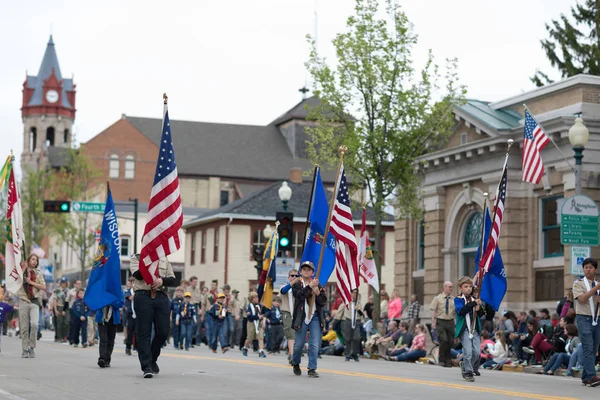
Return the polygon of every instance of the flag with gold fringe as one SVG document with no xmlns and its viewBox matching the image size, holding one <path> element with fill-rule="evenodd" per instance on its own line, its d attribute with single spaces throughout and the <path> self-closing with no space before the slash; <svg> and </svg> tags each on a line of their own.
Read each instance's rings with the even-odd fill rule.
<svg viewBox="0 0 600 400">
<path fill-rule="evenodd" d="M 276 263 L 275 263 L 278 251 L 279 237 L 276 223 L 276 227 L 268 241 L 265 247 L 263 262 L 263 268 L 261 272 L 259 283 L 257 290 L 260 304 L 269 309 L 272 307 L 273 291 L 273 284 L 276 280 Z"/>
</svg>

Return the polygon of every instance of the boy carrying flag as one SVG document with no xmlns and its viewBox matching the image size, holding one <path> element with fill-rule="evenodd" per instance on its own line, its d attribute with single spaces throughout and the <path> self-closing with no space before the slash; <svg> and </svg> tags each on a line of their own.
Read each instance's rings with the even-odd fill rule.
<svg viewBox="0 0 600 400">
<path fill-rule="evenodd" d="M 485 313 L 481 308 L 481 300 L 474 298 L 472 294 L 473 286 L 473 280 L 469 277 L 465 276 L 460 278 L 457 285 L 461 293 L 459 296 L 454 299 L 456 312 L 456 330 L 455 337 L 460 339 L 463 348 L 462 375 L 465 380 L 471 382 L 475 382 L 474 375 L 479 374 L 475 369 L 480 353 L 480 336 L 481 328 L 479 318 Z"/>
</svg>

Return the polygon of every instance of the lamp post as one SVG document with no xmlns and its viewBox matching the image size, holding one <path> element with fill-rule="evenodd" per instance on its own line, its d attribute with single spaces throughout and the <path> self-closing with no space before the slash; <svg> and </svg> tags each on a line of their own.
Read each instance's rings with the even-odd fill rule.
<svg viewBox="0 0 600 400">
<path fill-rule="evenodd" d="M 589 139 L 589 131 L 583 123 L 582 117 L 576 117 L 574 124 L 569 131 L 569 140 L 573 148 L 575 154 L 574 158 L 576 163 L 575 170 L 576 175 L 575 178 L 575 194 L 581 194 L 581 182 L 582 162 L 584 149 Z"/>
<path fill-rule="evenodd" d="M 278 191 L 279 197 L 283 204 L 283 210 L 287 212 L 288 203 L 291 198 L 292 194 L 292 189 L 291 189 L 286 181 L 284 181 Z"/>
<path fill-rule="evenodd" d="M 265 228 L 263 229 L 263 233 L 265 240 L 265 241 L 272 235 L 273 231 L 273 229 L 270 224 L 267 224 Z"/>
</svg>

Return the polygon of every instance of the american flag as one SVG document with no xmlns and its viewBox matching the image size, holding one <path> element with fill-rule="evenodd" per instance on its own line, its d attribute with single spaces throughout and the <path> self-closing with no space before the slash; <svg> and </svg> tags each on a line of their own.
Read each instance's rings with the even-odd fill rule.
<svg viewBox="0 0 600 400">
<path fill-rule="evenodd" d="M 330 227 L 330 231 L 336 239 L 336 262 L 335 267 L 336 271 L 338 291 L 346 305 L 350 304 L 352 301 L 351 291 L 359 287 L 358 248 L 355 231 L 352 220 L 352 215 L 347 181 L 342 163 L 338 179 L 337 196 L 334 203 Z"/>
<path fill-rule="evenodd" d="M 487 273 L 494 258 L 498 242 L 504 213 L 506 196 L 507 176 L 507 172 L 506 161 L 503 172 L 503 174 L 498 189 L 498 191 L 496 195 L 494 220 L 492 226 L 487 245 L 486 245 L 484 254 L 480 261 L 479 267 L 483 274 Z"/>
<path fill-rule="evenodd" d="M 550 140 L 537 122 L 531 115 L 528 110 L 525 110 L 524 137 L 522 159 L 522 181 L 537 184 L 539 183 L 544 172 L 544 168 L 541 157 L 540 152 L 548 143 Z"/>
<path fill-rule="evenodd" d="M 181 246 L 181 230 L 183 219 L 183 215 L 177 169 L 175 161 L 170 124 L 167 105 L 165 102 L 162 134 L 155 175 L 148 208 L 148 215 L 143 237 L 139 268 L 144 280 L 150 285 L 158 275 L 158 267 L 160 259 L 177 251 Z"/>
</svg>

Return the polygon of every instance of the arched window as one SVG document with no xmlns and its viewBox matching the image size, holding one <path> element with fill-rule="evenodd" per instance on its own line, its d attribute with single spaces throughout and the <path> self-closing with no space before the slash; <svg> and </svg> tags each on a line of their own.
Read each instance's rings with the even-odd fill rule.
<svg viewBox="0 0 600 400">
<path fill-rule="evenodd" d="M 46 143 L 48 147 L 54 146 L 55 144 L 55 131 L 54 127 L 48 127 L 46 131 Z"/>
<path fill-rule="evenodd" d="M 465 275 L 472 277 L 475 275 L 475 259 L 477 250 L 481 240 L 482 226 L 482 214 L 478 212 L 471 215 L 468 219 L 464 230 L 463 239 L 460 244 L 461 272 L 461 276 Z"/>
<path fill-rule="evenodd" d="M 68 143 L 69 131 L 70 130 L 66 129 L 64 131 L 63 143 Z"/>
<path fill-rule="evenodd" d="M 118 179 L 120 174 L 120 164 L 119 157 L 117 154 L 113 154 L 110 156 L 109 167 L 109 177 L 111 178 Z"/>
<path fill-rule="evenodd" d="M 32 152 L 36 150 L 37 144 L 37 128 L 35 127 L 31 127 L 29 134 L 29 151 Z"/>
<path fill-rule="evenodd" d="M 133 155 L 127 155 L 125 161 L 125 179 L 134 179 L 135 177 L 135 159 Z"/>
</svg>

